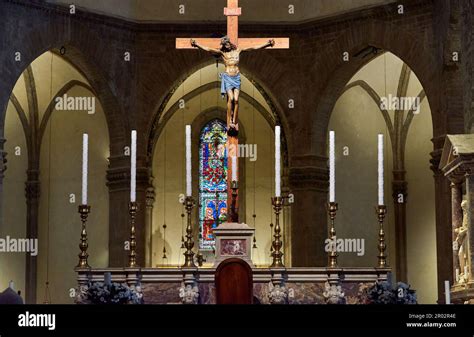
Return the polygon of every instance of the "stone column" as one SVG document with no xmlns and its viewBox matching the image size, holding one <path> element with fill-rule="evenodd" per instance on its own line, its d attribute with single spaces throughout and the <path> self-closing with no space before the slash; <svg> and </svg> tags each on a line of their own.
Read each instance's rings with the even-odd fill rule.
<svg viewBox="0 0 474 337">
<path fill-rule="evenodd" d="M 393 170 L 392 194 L 394 205 L 395 228 L 396 268 L 397 280 L 404 282 L 407 282 L 407 254 L 406 219 L 407 186 L 407 183 L 405 178 L 406 172 L 405 170 Z"/>
<path fill-rule="evenodd" d="M 434 173 L 435 187 L 436 230 L 437 267 L 438 285 L 438 303 L 441 304 L 445 302 L 444 293 L 444 281 L 449 280 L 451 285 L 453 282 L 453 270 L 452 259 L 446 259 L 446 256 L 452 256 L 452 250 L 451 199 L 449 181 L 438 167 L 439 165 L 441 154 L 441 150 L 439 149 L 431 153 L 432 157 L 431 162 L 431 168 Z"/>
<path fill-rule="evenodd" d="M 27 169 L 27 180 L 25 184 L 25 194 L 27 206 L 26 229 L 26 237 L 29 239 L 38 239 L 38 226 L 39 204 L 40 192 L 39 169 Z M 37 273 L 37 258 L 26 253 L 25 282 L 25 301 L 29 304 L 36 304 Z"/>
<path fill-rule="evenodd" d="M 7 152 L 4 151 L 4 144 L 6 140 L 2 138 L 0 138 L 0 230 L 3 226 L 2 225 L 4 221 L 3 214 L 3 207 L 4 201 L 3 203 L 4 198 L 3 191 L 3 181 L 7 167 L 6 162 L 7 164 L 7 158 L 6 160 Z"/>
<path fill-rule="evenodd" d="M 290 267 L 292 259 L 291 258 L 291 205 L 288 197 L 291 192 L 289 185 L 289 170 L 286 168 L 283 169 L 282 184 L 282 194 L 285 198 L 283 206 L 282 215 L 281 219 L 282 225 L 283 241 L 284 263 L 286 267 Z"/>
<path fill-rule="evenodd" d="M 128 259 L 129 251 L 125 250 L 125 242 L 130 240 L 130 234 L 129 211 L 128 207 L 130 200 L 130 156 L 122 156 L 110 157 L 110 164 L 107 173 L 107 185 L 109 188 L 109 267 L 124 267 L 128 265 Z M 137 264 L 141 267 L 145 266 L 146 246 L 145 228 L 146 218 L 146 190 L 148 186 L 148 170 L 143 166 L 144 158 L 137 156 L 136 200 L 139 208 L 136 217 Z"/>
<path fill-rule="evenodd" d="M 467 245 L 469 248 L 469 252 L 467 264 L 469 277 L 468 278 L 470 281 L 472 278 L 472 267 L 474 260 L 474 232 L 472 229 L 474 225 L 474 178 L 469 171 L 466 175 L 466 191 L 468 206 L 468 215 L 467 213 L 468 220 L 468 224 Z"/>
<path fill-rule="evenodd" d="M 311 266 L 327 266 L 327 255 L 324 249 L 324 242 L 328 235 L 327 224 L 327 214 L 326 207 L 328 199 L 327 195 L 328 191 L 328 180 L 327 157 L 311 156 L 304 156 L 296 158 L 292 158 L 293 167 L 289 168 L 289 177 L 290 187 L 295 199 L 291 213 L 292 219 L 291 236 L 292 240 L 291 247 L 292 267 Z"/>
<path fill-rule="evenodd" d="M 451 182 L 450 186 L 451 188 L 451 192 L 452 226 L 452 242 L 456 241 L 456 236 L 455 229 L 461 226 L 463 218 L 462 210 L 460 206 L 462 201 L 462 187 L 461 183 L 457 182 Z M 453 263 L 453 279 L 455 281 L 456 269 L 459 269 L 459 262 L 457 256 L 457 248 L 455 251 L 453 248 L 453 255 L 452 259 Z"/>
<path fill-rule="evenodd" d="M 145 248 L 146 258 L 145 265 L 148 267 L 152 267 L 153 241 L 152 233 L 153 229 L 152 230 L 153 220 L 153 208 L 155 200 L 155 191 L 154 187 L 152 183 L 153 181 L 153 177 L 150 177 L 150 184 L 146 192 L 146 230 L 145 234 L 146 244 L 146 250 Z"/>
</svg>

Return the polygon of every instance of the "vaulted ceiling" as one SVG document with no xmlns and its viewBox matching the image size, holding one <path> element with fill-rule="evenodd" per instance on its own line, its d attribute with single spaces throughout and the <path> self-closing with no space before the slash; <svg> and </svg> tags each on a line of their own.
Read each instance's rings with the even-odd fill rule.
<svg viewBox="0 0 474 337">
<path fill-rule="evenodd" d="M 78 8 L 93 12 L 140 22 L 183 22 L 224 21 L 223 9 L 227 4 L 227 0 L 100 0 L 77 0 L 73 2 Z M 357 10 L 381 5 L 394 2 L 393 0 L 345 0 L 341 1 L 331 0 L 240 0 L 239 5 L 242 9 L 242 15 L 239 19 L 243 22 L 261 22 L 268 23 L 301 22 L 314 20 L 346 13 Z M 47 0 L 48 2 L 69 6 L 71 2 L 63 0 Z M 290 5 L 294 6 L 294 14 L 289 13 Z M 184 14 L 180 13 L 180 5 L 184 5 Z"/>
</svg>

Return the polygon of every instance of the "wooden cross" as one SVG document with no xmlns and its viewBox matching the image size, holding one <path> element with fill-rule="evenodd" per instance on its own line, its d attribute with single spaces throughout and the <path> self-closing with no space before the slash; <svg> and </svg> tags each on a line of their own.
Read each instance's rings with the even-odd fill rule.
<svg viewBox="0 0 474 337">
<path fill-rule="evenodd" d="M 241 9 L 238 5 L 238 0 L 227 0 L 228 6 L 224 10 L 224 15 L 227 16 L 227 35 L 232 43 L 239 47 L 240 49 L 244 49 L 264 44 L 272 38 L 238 38 L 238 18 L 241 14 Z M 199 43 L 216 49 L 220 49 L 221 38 L 193 38 Z M 272 49 L 289 49 L 289 38 L 273 38 L 275 44 Z M 179 49 L 196 49 L 190 45 L 190 38 L 176 38 L 176 48 Z"/>
<path fill-rule="evenodd" d="M 238 0 L 227 0 L 227 6 L 224 10 L 224 15 L 227 16 L 227 35 L 232 43 L 240 49 L 245 49 L 262 45 L 272 39 L 276 42 L 271 49 L 289 49 L 289 38 L 238 38 L 238 18 L 242 12 L 240 7 L 238 7 Z M 221 45 L 221 38 L 192 38 L 198 43 L 214 49 L 220 49 Z M 227 184 L 228 188 L 227 192 L 228 200 L 227 206 L 229 209 L 232 193 L 232 169 L 231 162 L 232 158 L 228 157 Z M 191 38 L 176 38 L 176 49 L 196 49 L 190 45 Z M 227 150 L 233 149 L 237 156 L 238 142 L 238 137 L 227 136 Z M 231 116 L 227 115 L 227 128 L 229 128 L 230 120 Z M 235 210 L 238 211 L 238 206 L 237 197 L 235 197 Z M 236 216 L 233 220 L 238 222 L 238 215 Z"/>
</svg>

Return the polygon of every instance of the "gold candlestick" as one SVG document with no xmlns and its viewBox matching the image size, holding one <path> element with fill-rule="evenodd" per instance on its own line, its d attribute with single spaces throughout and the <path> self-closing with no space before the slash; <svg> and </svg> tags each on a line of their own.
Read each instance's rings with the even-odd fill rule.
<svg viewBox="0 0 474 337">
<path fill-rule="evenodd" d="M 279 215 L 282 208 L 283 201 L 282 197 L 273 197 L 272 200 L 272 204 L 274 209 L 275 215 L 274 239 L 272 242 L 272 246 L 273 250 L 271 254 L 273 259 L 272 264 L 270 267 L 274 268 L 275 267 L 284 267 L 282 260 L 283 252 L 282 254 L 281 249 L 283 244 L 281 240 L 281 230 L 279 222 Z"/>
<path fill-rule="evenodd" d="M 331 241 L 336 239 L 335 220 L 336 215 L 338 208 L 338 204 L 335 202 L 329 202 L 327 207 L 330 219 L 330 226 L 329 237 L 330 243 Z M 338 263 L 337 262 L 338 255 L 336 249 L 336 242 L 333 242 L 332 246 L 331 244 L 332 249 L 330 251 L 328 255 L 328 267 L 330 268 L 334 268 L 338 267 Z"/>
<path fill-rule="evenodd" d="M 79 246 L 81 251 L 78 256 L 79 258 L 79 262 L 76 268 L 91 268 L 88 264 L 88 252 L 87 254 L 88 244 L 86 225 L 87 219 L 90 212 L 91 207 L 87 205 L 82 204 L 78 206 L 78 211 L 80 215 L 82 224 L 81 236 L 81 240 Z"/>
<path fill-rule="evenodd" d="M 190 196 L 185 197 L 185 207 L 187 215 L 186 238 L 184 245 L 186 249 L 185 254 L 185 259 L 184 263 L 182 267 L 196 267 L 194 260 L 194 253 L 192 249 L 194 246 L 192 227 L 191 214 L 194 207 L 194 199 Z"/>
<path fill-rule="evenodd" d="M 136 214 L 138 210 L 138 204 L 135 202 L 130 202 L 129 205 L 130 222 L 131 226 L 130 237 L 130 250 L 128 267 L 137 267 L 136 258 L 137 254 L 136 253 L 136 235 L 135 222 Z"/>
<path fill-rule="evenodd" d="M 383 225 L 385 216 L 387 212 L 386 206 L 384 205 L 378 205 L 376 208 L 376 212 L 378 219 L 379 224 L 378 247 L 379 254 L 378 255 L 378 268 L 383 268 L 387 267 L 385 250 L 386 252 L 385 234 Z"/>
</svg>

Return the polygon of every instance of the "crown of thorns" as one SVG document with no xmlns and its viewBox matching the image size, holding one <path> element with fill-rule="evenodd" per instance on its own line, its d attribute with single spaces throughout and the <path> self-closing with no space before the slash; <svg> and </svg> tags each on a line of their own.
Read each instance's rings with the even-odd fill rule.
<svg viewBox="0 0 474 337">
<path fill-rule="evenodd" d="M 221 44 L 231 43 L 230 42 L 230 40 L 228 36 L 226 35 L 227 36 L 223 36 L 221 39 Z"/>
</svg>

